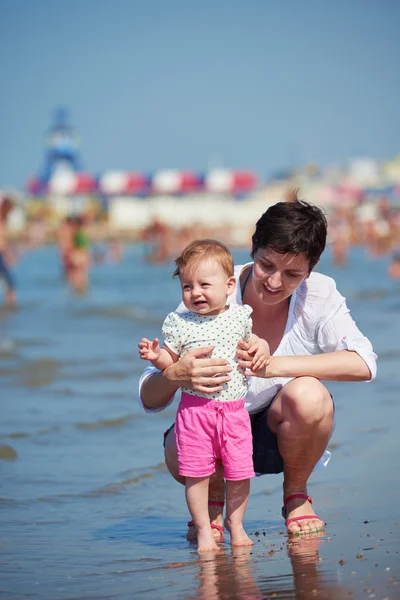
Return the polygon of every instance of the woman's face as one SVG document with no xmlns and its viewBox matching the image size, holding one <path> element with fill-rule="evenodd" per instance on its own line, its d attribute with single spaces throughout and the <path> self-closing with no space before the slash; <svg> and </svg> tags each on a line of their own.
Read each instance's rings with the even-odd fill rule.
<svg viewBox="0 0 400 600">
<path fill-rule="evenodd" d="M 260 301 L 265 304 L 272 305 L 282 302 L 290 296 L 309 275 L 309 262 L 307 256 L 302 253 L 298 255 L 287 253 L 283 254 L 269 248 L 258 249 L 254 257 L 254 262 L 252 278 L 252 283 L 257 296 Z"/>
</svg>

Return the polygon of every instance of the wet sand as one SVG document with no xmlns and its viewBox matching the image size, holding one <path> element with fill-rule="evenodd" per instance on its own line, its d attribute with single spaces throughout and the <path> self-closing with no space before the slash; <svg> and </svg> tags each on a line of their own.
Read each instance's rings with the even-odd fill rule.
<svg viewBox="0 0 400 600">
<path fill-rule="evenodd" d="M 398 479 L 400 443 L 398 432 L 400 371 L 400 284 L 386 279 L 387 258 L 372 261 L 360 250 L 353 251 L 349 267 L 342 270 L 333 267 L 328 253 L 322 260 L 321 271 L 334 276 L 360 328 L 370 337 L 380 357 L 375 383 L 328 384 L 336 402 L 337 426 L 330 445 L 333 457 L 327 469 L 312 474 L 309 488 L 317 513 L 328 523 L 325 533 L 287 539 L 280 513 L 282 476 L 265 476 L 254 480 L 245 525 L 255 545 L 249 549 L 231 550 L 228 533 L 218 554 L 199 556 L 185 538 L 188 516 L 182 488 L 171 480 L 163 463 L 161 434 L 174 419 L 175 405 L 156 415 L 147 415 L 137 406 L 137 378 L 143 366 L 136 354 L 137 340 L 143 335 L 158 335 L 162 318 L 179 300 L 179 288 L 171 278 L 172 265 L 150 266 L 143 261 L 143 247 L 131 246 L 122 264 L 95 266 L 89 295 L 74 298 L 61 279 L 55 248 L 43 248 L 26 255 L 16 268 L 21 306 L 15 311 L 0 310 L 0 598 L 9 599 L 164 598 L 213 599 L 240 598 L 400 599 L 400 484 Z M 245 252 L 236 252 L 237 262 L 248 260 Z"/>
</svg>

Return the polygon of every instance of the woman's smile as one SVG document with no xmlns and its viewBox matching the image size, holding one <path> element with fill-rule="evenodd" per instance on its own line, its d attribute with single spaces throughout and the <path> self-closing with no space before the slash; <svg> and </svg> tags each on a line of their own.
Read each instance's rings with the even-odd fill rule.
<svg viewBox="0 0 400 600">
<path fill-rule="evenodd" d="M 275 295 L 282 291 L 280 287 L 280 289 L 275 289 L 271 288 L 268 284 L 264 284 L 264 289 L 270 294 Z"/>
</svg>

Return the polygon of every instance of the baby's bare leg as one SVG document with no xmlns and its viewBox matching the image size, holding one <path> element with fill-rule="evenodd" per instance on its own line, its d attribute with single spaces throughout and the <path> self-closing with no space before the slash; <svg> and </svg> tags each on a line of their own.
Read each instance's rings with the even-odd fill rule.
<svg viewBox="0 0 400 600">
<path fill-rule="evenodd" d="M 231 539 L 231 544 L 235 546 L 246 546 L 254 544 L 246 533 L 243 527 L 243 519 L 249 496 L 250 490 L 250 479 L 235 481 L 226 480 L 226 513 L 225 526 L 230 533 Z"/>
<path fill-rule="evenodd" d="M 209 477 L 199 478 L 186 477 L 185 493 L 188 507 L 197 531 L 198 552 L 204 552 L 214 550 L 219 550 L 214 538 L 213 532 L 210 523 L 208 507 Z"/>
<path fill-rule="evenodd" d="M 209 490 L 209 500 L 212 504 L 209 503 L 209 516 L 211 523 L 219 526 L 223 526 L 223 508 L 225 492 L 224 487 L 223 469 L 220 461 L 217 462 L 216 472 L 210 477 Z M 173 427 L 167 435 L 165 442 L 165 461 L 168 469 L 175 480 L 185 486 L 186 478 L 179 475 L 177 452 L 175 434 Z M 197 532 L 195 526 L 189 526 L 187 537 L 188 541 L 194 541 L 197 537 Z M 213 529 L 213 534 L 217 542 L 222 540 L 222 533 L 217 529 Z"/>
</svg>

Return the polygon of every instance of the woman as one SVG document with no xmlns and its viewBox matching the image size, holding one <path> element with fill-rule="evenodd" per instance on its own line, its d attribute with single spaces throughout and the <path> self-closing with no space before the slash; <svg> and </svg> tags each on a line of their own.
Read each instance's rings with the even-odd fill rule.
<svg viewBox="0 0 400 600">
<path fill-rule="evenodd" d="M 88 288 L 89 273 L 91 261 L 90 251 L 89 247 L 90 243 L 85 227 L 84 220 L 81 216 L 73 217 L 69 220 L 70 226 L 69 238 L 67 233 L 64 245 L 61 249 L 63 253 L 63 258 L 64 268 L 68 282 L 75 291 L 82 293 Z"/>
<path fill-rule="evenodd" d="M 271 352 L 270 364 L 255 375 L 249 371 L 251 378 L 247 400 L 253 428 L 253 457 L 255 471 L 260 474 L 283 472 L 283 514 L 288 534 L 305 533 L 323 528 L 324 523 L 314 512 L 307 491 L 307 479 L 320 460 L 325 465 L 329 459 L 325 451 L 333 429 L 334 407 L 331 395 L 321 380 L 352 381 L 371 381 L 376 375 L 376 356 L 369 341 L 359 330 L 351 317 L 344 298 L 338 293 L 334 280 L 321 274 L 312 272 L 325 248 L 327 229 L 326 219 L 319 208 L 296 198 L 290 203 L 282 202 L 270 207 L 259 219 L 252 240 L 252 263 L 236 267 L 237 288 L 230 298 L 230 303 L 249 304 L 253 309 L 253 332 L 268 342 Z M 210 358 L 212 348 L 204 348 L 190 353 L 161 373 L 151 368 L 146 369 L 140 380 L 141 403 L 147 412 L 159 411 L 170 404 L 177 389 L 182 386 L 201 392 L 218 392 L 229 379 L 229 368 L 223 360 Z M 223 479 L 218 471 L 210 483 L 210 521 L 221 526 L 224 495 Z M 171 427 L 165 441 L 165 456 L 167 467 L 178 482 L 185 483 L 178 473 L 174 432 Z M 240 341 L 238 349 L 239 364 L 246 369 L 250 369 L 251 361 L 246 343 Z M 188 534 L 189 539 L 196 534 L 192 529 Z"/>
</svg>

